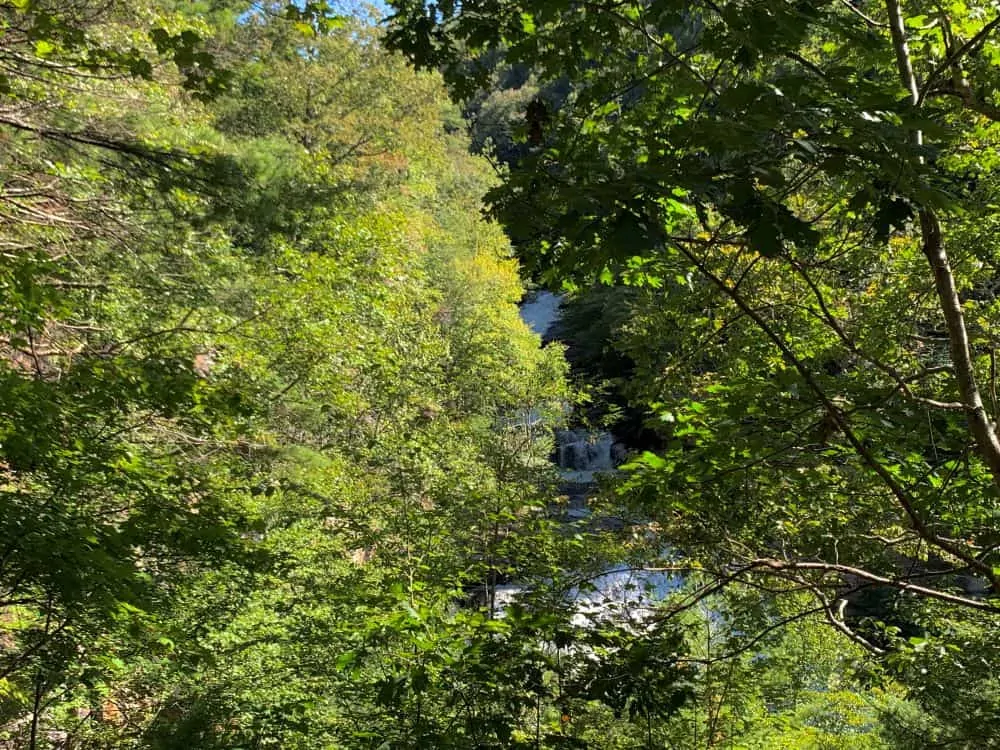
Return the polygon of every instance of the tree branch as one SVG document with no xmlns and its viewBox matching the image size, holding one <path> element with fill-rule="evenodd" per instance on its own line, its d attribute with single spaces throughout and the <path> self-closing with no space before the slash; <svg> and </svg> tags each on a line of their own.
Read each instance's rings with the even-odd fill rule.
<svg viewBox="0 0 1000 750">
<path fill-rule="evenodd" d="M 921 596 L 983 611 L 1000 614 L 1000 607 L 987 600 L 972 599 L 912 583 L 906 580 L 899 580 L 880 576 L 860 568 L 834 563 L 806 561 L 785 561 L 772 558 L 760 558 L 750 562 L 748 566 L 777 571 L 791 571 L 812 570 L 837 573 L 854 577 L 876 584 L 894 588 Z"/>
<path fill-rule="evenodd" d="M 832 329 L 845 347 L 854 354 L 871 364 L 894 380 L 897 385 L 896 390 L 915 402 L 933 408 L 945 410 L 966 410 L 965 404 L 960 402 L 946 402 L 913 394 L 909 387 L 909 383 L 920 378 L 926 371 L 919 376 L 905 377 L 894 367 L 885 363 L 861 350 L 854 340 L 850 338 L 827 304 L 821 290 L 808 274 L 803 266 L 795 260 L 791 260 L 792 268 L 796 270 L 809 287 L 815 297 L 821 313 L 820 318 Z"/>
<path fill-rule="evenodd" d="M 850 12 L 864 20 L 866 24 L 872 27 L 882 28 L 886 28 L 889 24 L 877 21 L 863 12 L 858 8 L 849 0 L 839 0 L 842 5 L 847 8 Z"/>
<path fill-rule="evenodd" d="M 1000 15 L 986 25 L 968 41 L 957 49 L 952 51 L 931 73 L 919 93 L 917 104 L 921 104 L 945 71 L 954 66 L 966 55 L 985 42 L 987 36 L 1000 26 Z"/>
<path fill-rule="evenodd" d="M 784 340 L 756 310 L 733 288 L 709 269 L 701 259 L 683 245 L 676 245 L 677 249 L 710 281 L 747 315 L 779 350 L 800 375 L 811 391 L 815 394 L 837 428 L 841 430 L 856 453 L 862 460 L 881 480 L 889 490 L 908 519 L 915 532 L 929 543 L 949 553 L 986 577 L 1000 591 L 1000 579 L 991 566 L 983 562 L 959 545 L 949 543 L 939 538 L 916 511 L 914 499 L 881 462 L 877 460 L 869 448 L 855 433 L 845 413 L 831 398 L 820 385 L 812 373 Z M 998 445 L 998 467 L 1000 467 L 1000 445 Z"/>
</svg>

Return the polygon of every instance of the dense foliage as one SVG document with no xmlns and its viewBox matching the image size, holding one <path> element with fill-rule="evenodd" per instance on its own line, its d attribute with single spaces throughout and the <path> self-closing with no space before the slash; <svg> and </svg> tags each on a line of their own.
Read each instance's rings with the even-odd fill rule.
<svg viewBox="0 0 1000 750">
<path fill-rule="evenodd" d="M 486 166 L 471 157 L 457 117 L 435 75 L 415 74 L 383 50 L 369 25 L 259 5 L 17 2 L 3 5 L 3 221 L 2 488 L 0 520 L 0 745 L 7 747 L 286 747 L 377 746 L 396 737 L 434 747 L 492 730 L 489 715 L 505 699 L 472 657 L 497 632 L 490 607 L 457 606 L 515 568 L 522 580 L 552 575 L 581 543 L 555 534 L 543 422 L 561 417 L 566 395 L 558 349 L 543 350 L 516 314 L 522 288 L 503 233 L 479 216 L 479 199 L 492 180 Z"/>
<path fill-rule="evenodd" d="M 907 1 L 548 2 L 484 0 L 459 3 L 396 2 L 390 41 L 421 65 L 442 68 L 457 97 L 474 96 L 496 74 L 495 55 L 530 70 L 536 92 L 568 81 L 572 92 L 561 101 L 537 93 L 520 112 L 529 149 L 490 200 L 530 266 L 544 281 L 577 289 L 574 310 L 608 309 L 603 326 L 575 320 L 575 334 L 597 333 L 605 348 L 588 355 L 646 415 L 664 447 L 635 460 L 620 494 L 629 511 L 658 530 L 651 553 L 673 544 L 706 573 L 706 590 L 763 590 L 772 613 L 756 625 L 765 629 L 813 609 L 900 679 L 923 712 L 917 746 L 986 747 L 997 741 L 988 725 L 999 709 L 995 696 L 1000 458 L 997 434 L 996 179 L 999 26 L 995 3 Z M 595 283 L 619 288 L 601 295 L 587 290 Z"/>
<path fill-rule="evenodd" d="M 0 6 L 0 749 L 160 748 L 777 748 L 986 747 L 995 742 L 997 545 L 992 157 L 972 154 L 994 143 L 992 6 L 909 4 L 901 27 L 896 3 L 497 2 L 399 3 L 388 39 L 431 71 L 414 72 L 370 17 L 350 18 L 324 2 L 9 0 Z M 508 234 L 532 273 L 578 294 L 562 325 L 589 379 L 607 378 L 650 447 L 581 514 L 552 464 L 553 438 L 576 402 L 560 346 L 542 346 L 517 315 L 524 290 Z M 481 215 L 485 193 L 504 226 Z"/>
</svg>

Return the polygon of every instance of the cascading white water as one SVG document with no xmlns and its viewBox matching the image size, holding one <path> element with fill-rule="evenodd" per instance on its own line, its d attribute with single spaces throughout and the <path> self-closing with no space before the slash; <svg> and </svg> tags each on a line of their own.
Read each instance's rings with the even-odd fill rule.
<svg viewBox="0 0 1000 750">
<path fill-rule="evenodd" d="M 583 430 L 559 430 L 555 435 L 557 454 L 557 462 L 565 481 L 580 483 L 593 483 L 600 473 L 612 472 L 624 456 L 623 447 L 615 442 L 613 435 L 607 432 L 595 432 Z"/>
<path fill-rule="evenodd" d="M 680 577 L 665 572 L 636 569 L 620 565 L 610 567 L 587 583 L 571 591 L 570 596 L 577 606 L 578 613 L 575 619 L 580 625 L 609 617 L 641 620 L 657 602 L 681 584 Z M 613 472 L 625 459 L 626 449 L 610 432 L 577 429 L 555 431 L 556 459 L 562 479 L 562 491 L 570 497 L 567 522 L 580 521 L 590 516 L 586 500 L 596 489 L 599 475 Z M 559 318 L 561 297 L 549 292 L 538 292 L 521 306 L 521 318 L 538 334 L 544 338 Z M 494 605 L 498 614 L 523 591 L 523 587 L 510 583 L 496 586 L 492 592 Z"/>
<path fill-rule="evenodd" d="M 658 571 L 653 571 L 622 566 L 618 568 L 613 567 L 589 581 L 587 587 L 578 587 L 570 592 L 570 596 L 576 604 L 577 613 L 574 617 L 574 622 L 579 625 L 585 625 L 605 619 L 617 619 L 624 618 L 632 622 L 640 622 L 653 611 L 656 604 L 680 586 L 683 581 L 679 575 Z"/>
</svg>

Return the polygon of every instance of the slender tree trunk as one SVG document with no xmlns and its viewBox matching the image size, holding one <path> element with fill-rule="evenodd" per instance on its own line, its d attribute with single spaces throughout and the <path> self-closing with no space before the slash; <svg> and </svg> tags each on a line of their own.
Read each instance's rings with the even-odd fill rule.
<svg viewBox="0 0 1000 750">
<path fill-rule="evenodd" d="M 919 212 L 923 252 L 933 272 L 936 291 L 948 332 L 950 355 L 971 431 L 976 441 L 978 453 L 989 468 L 995 484 L 1000 485 L 1000 443 L 990 417 L 986 411 L 976 379 L 972 353 L 959 295 L 946 250 L 940 221 L 932 209 L 924 207 Z M 920 94 L 906 38 L 905 23 L 899 0 L 886 0 L 891 35 L 901 81 L 909 93 L 912 106 L 920 106 Z M 922 133 L 918 130 L 913 133 L 914 145 L 922 146 Z"/>
<path fill-rule="evenodd" d="M 962 402 L 965 406 L 971 431 L 976 440 L 978 452 L 989 468 L 995 482 L 1000 486 L 1000 443 L 990 417 L 987 413 L 976 380 L 971 349 L 960 300 L 944 245 L 939 221 L 932 211 L 922 209 L 920 218 L 923 240 L 923 251 L 934 273 L 935 286 L 948 331 L 950 352 L 960 390 Z"/>
<path fill-rule="evenodd" d="M 36 673 L 34 689 L 29 741 L 28 750 L 36 750 L 42 700 L 44 693 L 44 673 L 40 665 Z M 46 616 L 44 628 L 44 640 L 49 636 L 52 619 L 52 597 L 50 595 L 46 604 Z"/>
<path fill-rule="evenodd" d="M 41 702 L 43 691 L 43 677 L 40 669 L 36 676 L 32 710 L 32 717 L 30 727 L 30 732 L 28 750 L 37 750 L 37 738 L 39 725 Z"/>
</svg>

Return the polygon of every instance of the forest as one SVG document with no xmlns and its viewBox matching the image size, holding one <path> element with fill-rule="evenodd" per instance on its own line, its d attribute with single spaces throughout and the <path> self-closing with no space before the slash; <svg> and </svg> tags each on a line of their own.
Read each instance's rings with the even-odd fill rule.
<svg viewBox="0 0 1000 750">
<path fill-rule="evenodd" d="M 319 0 L 0 0 L 0 750 L 356 750 L 451 749 L 892 750 L 1000 748 L 1000 8 L 994 0 L 399 0 L 371 5 Z M 529 326 L 532 306 L 551 307 L 553 324 Z"/>
</svg>

